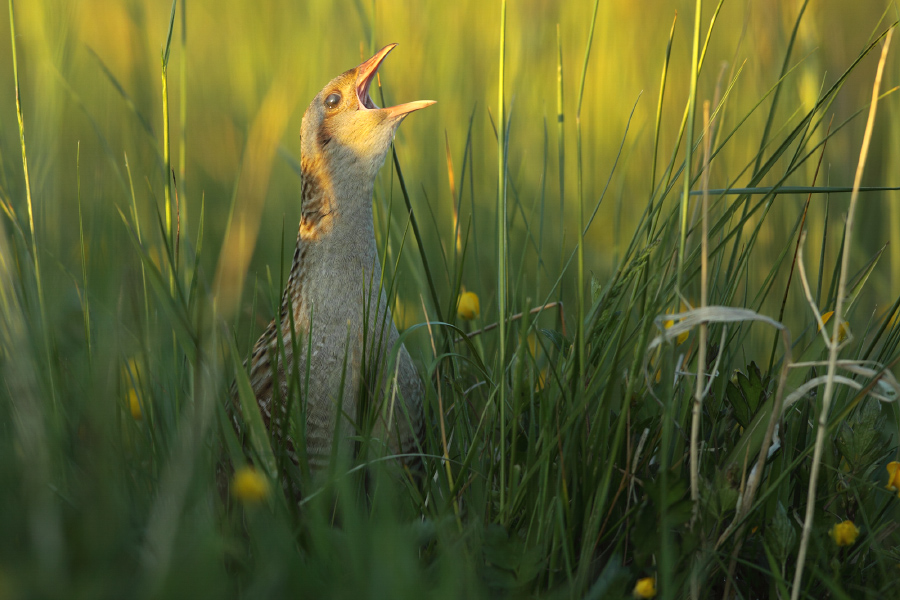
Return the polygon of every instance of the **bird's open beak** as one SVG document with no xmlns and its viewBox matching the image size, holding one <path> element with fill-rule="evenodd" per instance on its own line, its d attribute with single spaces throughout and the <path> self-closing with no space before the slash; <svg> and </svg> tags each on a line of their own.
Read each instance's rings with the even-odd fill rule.
<svg viewBox="0 0 900 600">
<path fill-rule="evenodd" d="M 379 65 L 397 44 L 388 44 L 357 68 L 357 76 L 356 91 L 360 109 L 378 109 L 369 95 L 369 88 L 375 77 Z M 420 100 L 381 109 L 387 112 L 390 117 L 396 118 L 404 116 L 409 113 L 426 107 L 436 103 L 431 100 Z"/>
</svg>

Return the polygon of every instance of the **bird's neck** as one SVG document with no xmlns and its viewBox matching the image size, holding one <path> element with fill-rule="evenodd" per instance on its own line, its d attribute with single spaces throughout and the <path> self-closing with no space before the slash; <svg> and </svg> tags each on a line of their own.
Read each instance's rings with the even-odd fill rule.
<svg viewBox="0 0 900 600">
<path fill-rule="evenodd" d="M 312 159 L 301 161 L 302 194 L 301 199 L 301 216 L 298 242 L 316 243 L 330 239 L 338 243 L 353 243 L 357 237 L 367 241 L 374 239 L 371 202 L 374 186 L 374 178 L 349 175 L 332 168 L 321 160 Z"/>
<path fill-rule="evenodd" d="M 288 288 L 303 279 L 307 281 L 312 278 L 318 291 L 335 286 L 352 286 L 357 278 L 361 284 L 366 273 L 379 264 L 374 235 L 372 204 L 374 180 L 370 178 L 340 176 L 316 161 L 301 161 L 302 186 L 301 215 L 296 248 L 294 253 Z M 283 301 L 288 301 L 292 295 L 287 290 Z"/>
</svg>

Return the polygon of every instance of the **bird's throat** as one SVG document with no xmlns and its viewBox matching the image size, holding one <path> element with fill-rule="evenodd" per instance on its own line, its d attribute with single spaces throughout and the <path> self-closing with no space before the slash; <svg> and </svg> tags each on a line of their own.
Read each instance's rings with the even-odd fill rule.
<svg viewBox="0 0 900 600">
<path fill-rule="evenodd" d="M 335 242 L 355 247 L 360 242 L 374 241 L 372 202 L 374 182 L 367 177 L 353 177 L 346 174 L 335 173 L 322 165 L 321 161 L 305 161 L 301 162 L 302 170 L 301 215 L 298 238 L 311 243 L 322 241 L 329 237 L 336 237 Z"/>
</svg>

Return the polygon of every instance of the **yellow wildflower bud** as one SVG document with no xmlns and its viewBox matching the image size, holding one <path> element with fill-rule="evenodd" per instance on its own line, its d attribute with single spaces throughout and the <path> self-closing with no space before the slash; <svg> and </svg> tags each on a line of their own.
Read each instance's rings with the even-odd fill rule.
<svg viewBox="0 0 900 600">
<path fill-rule="evenodd" d="M 128 393 L 129 406 L 132 417 L 136 420 L 142 420 L 142 411 L 138 395 L 134 388 L 129 388 Z"/>
<path fill-rule="evenodd" d="M 480 306 L 478 296 L 473 292 L 465 292 L 460 296 L 458 306 L 458 316 L 463 319 L 467 320 L 471 320 L 480 315 Z"/>
<path fill-rule="evenodd" d="M 641 599 L 648 599 L 656 597 L 655 577 L 647 577 L 639 580 L 636 584 L 633 591 L 634 598 Z"/>
<path fill-rule="evenodd" d="M 860 531 L 850 519 L 834 525 L 829 532 L 829 534 L 838 546 L 849 546 L 854 544 L 860 532 Z"/>
<path fill-rule="evenodd" d="M 233 495 L 239 500 L 247 504 L 253 504 L 258 503 L 264 500 L 268 497 L 270 490 L 269 482 L 265 476 L 250 466 L 246 466 L 240 468 L 236 471 L 232 480 L 231 490 Z"/>
<path fill-rule="evenodd" d="M 847 321 L 842 321 L 839 330 L 838 341 L 840 342 L 844 341 L 847 337 L 849 329 Z M 835 312 L 830 310 L 822 315 L 822 321 L 823 325 L 826 325 Z M 817 331 L 821 331 L 821 328 L 818 328 Z"/>
<path fill-rule="evenodd" d="M 898 492 L 898 497 L 900 497 L 900 462 L 894 461 L 889 463 L 886 467 L 889 475 L 888 482 L 885 489 Z"/>
<path fill-rule="evenodd" d="M 684 331 L 677 336 L 676 341 L 676 345 L 680 345 L 688 339 L 690 331 Z M 674 320 L 669 319 L 664 322 L 664 328 L 667 329 L 671 328 L 674 324 Z M 668 310 L 666 314 L 672 314 L 672 310 Z M 682 310 L 686 310 L 686 307 L 682 306 Z"/>
<path fill-rule="evenodd" d="M 537 380 L 535 386 L 535 391 L 539 392 L 543 390 L 547 381 L 548 373 L 548 367 L 545 367 L 539 371 L 537 375 Z"/>
</svg>

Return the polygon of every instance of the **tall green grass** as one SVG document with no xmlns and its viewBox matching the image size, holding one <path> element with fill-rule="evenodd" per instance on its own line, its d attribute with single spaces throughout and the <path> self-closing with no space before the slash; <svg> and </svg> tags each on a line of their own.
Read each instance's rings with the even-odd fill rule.
<svg viewBox="0 0 900 600">
<path fill-rule="evenodd" d="M 425 478 L 413 484 L 372 448 L 372 414 L 360 414 L 355 461 L 317 481 L 286 458 L 285 448 L 265 431 L 241 363 L 278 305 L 298 211 L 297 142 L 289 132 L 254 138 L 254 125 L 299 129 L 299 113 L 320 84 L 357 61 L 355 36 L 299 36 L 296 30 L 349 15 L 346 6 L 221 7 L 202 3 L 81 5 L 70 25 L 48 18 L 49 2 L 9 3 L 11 98 L 0 98 L 0 533 L 0 599 L 35 597 L 630 597 L 639 579 L 653 577 L 659 598 L 892 598 L 900 578 L 897 491 L 888 489 L 888 464 L 898 458 L 898 299 L 884 251 L 894 232 L 878 219 L 896 152 L 883 123 L 896 121 L 896 59 L 885 55 L 896 9 L 861 16 L 872 35 L 835 57 L 824 40 L 848 40 L 840 18 L 807 3 L 785 10 L 783 27 L 735 29 L 733 5 L 692 2 L 656 23 L 612 3 L 536 7 L 549 22 L 513 4 L 411 7 L 353 2 L 366 53 L 419 19 L 382 70 L 381 104 L 434 96 L 441 103 L 404 123 L 373 199 L 384 287 L 426 385 Z M 260 233 L 240 298 L 222 298 L 215 278 L 225 242 Z M 270 490 L 259 503 L 235 496 L 227 467 L 253 465 Z M 315 373 L 296 373 L 289 386 L 292 437 L 303 440 L 303 383 Z M 225 409 L 235 381 L 249 436 L 242 446 Z M 465 322 L 455 309 L 464 288 L 481 296 L 481 316 Z M 838 547 L 828 531 L 848 519 L 861 531 L 851 545 Z M 268 172 L 268 208 L 240 183 Z M 113 24 L 104 36 L 82 38 L 97 22 Z M 295 116 L 281 121 L 277 111 L 296 96 Z M 302 489 L 301 501 L 281 492 L 283 481 Z M 292 335 L 279 348 L 311 342 Z M 628 95 L 635 76 L 645 89 Z"/>
</svg>

